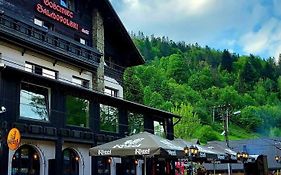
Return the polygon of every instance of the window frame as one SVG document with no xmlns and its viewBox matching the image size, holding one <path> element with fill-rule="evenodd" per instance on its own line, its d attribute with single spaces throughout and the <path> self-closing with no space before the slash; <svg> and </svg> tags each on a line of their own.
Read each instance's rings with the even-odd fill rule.
<svg viewBox="0 0 281 175">
<path fill-rule="evenodd" d="M 44 77 L 56 80 L 58 79 L 58 71 L 48 68 L 42 66 L 26 61 L 25 64 L 25 71 L 39 75 L 43 76 Z M 51 75 L 44 73 L 44 70 L 49 71 L 54 73 L 54 77 L 53 75 Z"/>
<path fill-rule="evenodd" d="M 75 76 L 72 76 L 72 80 L 71 81 L 74 85 L 89 89 L 90 87 L 90 80 L 89 80 Z M 74 80 L 77 80 L 82 82 L 80 83 L 74 82 Z"/>
<path fill-rule="evenodd" d="M 99 130 L 103 132 L 112 133 L 116 134 L 120 133 L 120 128 L 119 123 L 120 125 L 119 112 L 119 108 L 114 106 L 112 106 L 105 104 L 100 104 L 99 106 L 100 110 L 100 114 L 99 119 L 100 119 L 99 124 Z M 101 114 L 104 106 L 105 108 L 106 106 L 106 112 L 108 112 L 104 115 L 108 115 L 109 112 L 107 111 L 110 111 L 110 108 L 112 108 L 116 109 L 115 124 L 115 131 L 108 130 L 104 129 L 101 127 L 102 121 L 102 114 Z M 105 120 L 107 121 L 106 123 L 112 124 L 113 122 L 113 120 Z M 114 110 L 113 112 L 115 112 Z"/>
<path fill-rule="evenodd" d="M 157 135 L 161 137 L 166 138 L 167 136 L 167 132 L 166 128 L 165 123 L 164 121 L 156 120 L 155 121 L 154 119 L 153 124 L 154 135 Z M 159 127 L 157 131 L 156 128 L 156 127 Z M 158 123 L 158 126 L 155 125 Z"/>
<path fill-rule="evenodd" d="M 19 100 L 19 119 L 26 120 L 41 122 L 43 122 L 50 123 L 51 111 L 51 88 L 44 86 L 38 85 L 33 83 L 22 81 L 20 85 Z M 23 88 L 22 88 L 24 83 L 27 86 L 33 86 L 33 88 L 39 88 L 47 90 L 47 94 L 46 96 L 44 95 L 45 98 L 47 97 L 47 99 L 45 99 L 47 102 L 46 105 L 47 114 L 47 118 L 46 120 L 38 119 L 27 116 L 21 115 L 21 104 L 22 106 L 21 99 L 21 95 Z M 34 93 L 37 93 L 31 90 L 26 90 L 26 91 Z M 43 95 L 44 94 L 39 94 L 39 95 Z M 22 104 L 25 105 L 27 104 Z"/>
<path fill-rule="evenodd" d="M 65 103 L 65 114 L 66 112 L 65 119 L 65 125 L 67 126 L 76 127 L 88 129 L 90 128 L 90 103 L 91 103 L 89 99 L 81 97 L 82 96 L 76 96 L 71 94 L 67 94 L 65 97 L 66 102 Z M 87 109 L 88 107 L 86 114 L 87 112 L 86 117 L 86 122 L 85 124 L 83 123 L 78 124 L 80 125 L 73 124 L 69 124 L 68 121 L 68 115 L 71 115 L 67 113 L 70 111 L 68 111 L 67 100 L 68 97 L 74 98 L 78 99 L 77 98 L 80 100 L 84 100 L 87 101 L 88 105 L 87 103 Z M 78 117 L 79 117 L 81 116 L 75 115 L 73 116 Z M 83 126 L 81 125 L 84 124 Z"/>
<path fill-rule="evenodd" d="M 144 125 L 144 114 L 131 111 L 129 111 L 127 112 L 128 120 L 128 134 L 130 135 L 135 134 L 139 133 L 137 132 L 135 133 L 130 131 L 132 131 L 132 129 L 140 130 L 138 131 L 140 132 L 143 132 L 145 130 Z M 142 123 L 140 124 L 142 125 L 139 125 L 141 128 L 132 128 L 131 124 L 133 124 L 130 122 L 135 121 L 136 121 L 136 118 L 140 119 L 140 117 L 142 121 L 137 121 Z M 136 126 L 135 124 L 134 126 Z"/>
<path fill-rule="evenodd" d="M 117 89 L 112 88 L 107 86 L 105 86 L 104 90 L 104 94 L 107 95 L 111 96 L 112 97 L 118 97 L 119 90 Z M 110 93 L 106 92 L 106 90 L 110 91 Z"/>
<path fill-rule="evenodd" d="M 45 29 L 49 30 L 54 31 L 54 24 L 48 21 L 42 20 L 41 18 L 35 17 L 33 19 L 33 23 L 38 26 L 43 27 Z"/>
</svg>

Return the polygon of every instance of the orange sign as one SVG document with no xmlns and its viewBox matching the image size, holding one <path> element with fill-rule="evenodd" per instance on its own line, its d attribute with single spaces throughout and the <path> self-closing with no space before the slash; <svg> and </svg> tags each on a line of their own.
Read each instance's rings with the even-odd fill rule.
<svg viewBox="0 0 281 175">
<path fill-rule="evenodd" d="M 19 147 L 21 140 L 21 136 L 20 132 L 17 128 L 13 128 L 9 131 L 7 139 L 7 142 L 9 149 L 14 150 L 15 150 Z"/>
</svg>

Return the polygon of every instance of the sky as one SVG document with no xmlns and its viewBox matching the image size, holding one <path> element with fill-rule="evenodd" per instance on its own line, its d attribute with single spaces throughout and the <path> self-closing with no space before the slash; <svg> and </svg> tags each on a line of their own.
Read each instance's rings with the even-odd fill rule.
<svg viewBox="0 0 281 175">
<path fill-rule="evenodd" d="M 231 52 L 241 55 L 253 54 L 264 58 L 273 57 L 277 58 L 281 52 L 281 0 L 110 0 L 113 6 L 128 32 L 135 32 L 142 31 L 145 35 L 166 36 L 175 41 L 183 41 L 189 44 L 197 43 L 202 46 L 208 45 L 209 47 L 220 50 L 227 49 Z"/>
</svg>

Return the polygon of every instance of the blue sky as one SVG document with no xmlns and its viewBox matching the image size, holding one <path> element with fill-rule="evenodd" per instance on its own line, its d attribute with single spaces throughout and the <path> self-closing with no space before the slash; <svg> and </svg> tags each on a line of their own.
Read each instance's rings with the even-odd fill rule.
<svg viewBox="0 0 281 175">
<path fill-rule="evenodd" d="M 222 50 L 227 49 L 232 52 L 242 55 L 251 53 L 266 58 L 271 56 L 277 57 L 281 51 L 281 0 L 110 0 L 117 13 L 128 31 L 136 32 L 141 31 L 147 35 L 166 36 L 175 41 L 184 41 L 187 43 L 197 43 L 202 46 L 208 45 L 209 47 Z"/>
</svg>

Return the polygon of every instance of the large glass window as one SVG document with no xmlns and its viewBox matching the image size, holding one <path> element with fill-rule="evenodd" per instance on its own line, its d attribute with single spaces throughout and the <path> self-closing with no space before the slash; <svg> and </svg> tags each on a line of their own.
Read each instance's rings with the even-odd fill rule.
<svg viewBox="0 0 281 175">
<path fill-rule="evenodd" d="M 66 116 L 66 121 L 67 125 L 71 125 L 83 127 L 89 127 L 89 101 L 85 99 L 80 98 L 71 96 L 67 96 L 66 99 L 66 108 L 67 112 Z"/>
<path fill-rule="evenodd" d="M 98 171 L 98 175 L 110 175 L 110 160 L 112 159 L 105 157 L 97 157 L 96 160 L 97 158 Z"/>
<path fill-rule="evenodd" d="M 136 134 L 144 131 L 144 118 L 142 114 L 135 113 L 129 112 L 128 115 L 128 129 L 129 135 Z"/>
<path fill-rule="evenodd" d="M 63 151 L 63 175 L 79 175 L 79 158 L 78 154 L 72 149 L 68 148 Z"/>
<path fill-rule="evenodd" d="M 49 121 L 49 89 L 47 88 L 41 87 L 26 83 L 22 83 L 21 85 L 20 98 L 20 118 L 32 119 L 36 120 Z"/>
<path fill-rule="evenodd" d="M 12 170 L 11 174 L 14 175 L 39 175 L 40 173 L 40 164 L 39 155 L 37 151 L 32 147 L 28 145 L 22 145 L 14 154 L 12 160 Z"/>
<path fill-rule="evenodd" d="M 154 121 L 154 134 L 160 136 L 164 138 L 166 138 L 166 135 L 163 123 L 164 122 Z"/>
<path fill-rule="evenodd" d="M 109 132 L 118 133 L 119 131 L 119 126 L 118 113 L 118 109 L 115 107 L 110 106 L 101 104 L 100 107 L 100 130 Z"/>
</svg>

